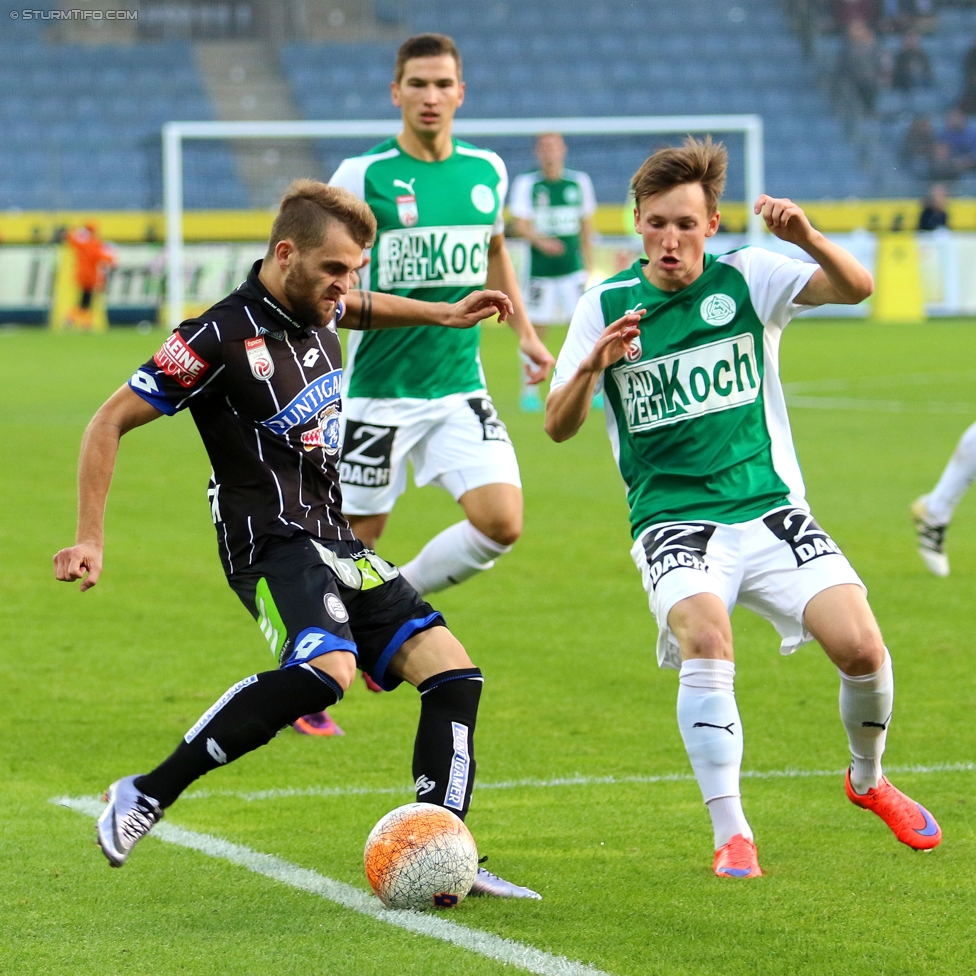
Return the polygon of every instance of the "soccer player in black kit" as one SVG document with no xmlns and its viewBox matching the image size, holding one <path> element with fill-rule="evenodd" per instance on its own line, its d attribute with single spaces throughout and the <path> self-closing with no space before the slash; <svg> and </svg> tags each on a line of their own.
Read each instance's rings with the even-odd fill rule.
<svg viewBox="0 0 976 976">
<path fill-rule="evenodd" d="M 148 774 L 123 777 L 109 787 L 97 830 L 99 844 L 112 866 L 122 867 L 133 847 L 195 779 L 269 742 L 288 723 L 338 703 L 360 669 L 387 691 L 406 681 L 419 690 L 422 703 L 412 764 L 418 800 L 440 804 L 463 818 L 469 806 L 475 771 L 473 738 L 483 678 L 440 615 L 388 563 L 357 540 L 343 515 L 339 479 L 341 352 L 336 326 L 360 330 L 419 324 L 466 328 L 497 312 L 503 320 L 513 309 L 506 295 L 496 291 L 475 292 L 457 304 L 436 304 L 349 289 L 377 230 L 370 208 L 345 190 L 304 179 L 289 186 L 274 223 L 267 253 L 237 290 L 196 319 L 185 321 L 146 364 L 99 409 L 83 437 L 79 475 L 79 516 L 76 544 L 54 556 L 56 578 L 65 581 L 82 579 L 81 590 L 95 586 L 102 569 L 104 511 L 120 438 L 129 430 L 185 408 L 191 411 L 214 471 L 208 491 L 221 559 L 229 584 L 257 621 L 279 663 L 278 668 L 245 678 L 226 691 L 184 736 L 174 753 Z M 472 894 L 539 897 L 480 868 Z"/>
</svg>

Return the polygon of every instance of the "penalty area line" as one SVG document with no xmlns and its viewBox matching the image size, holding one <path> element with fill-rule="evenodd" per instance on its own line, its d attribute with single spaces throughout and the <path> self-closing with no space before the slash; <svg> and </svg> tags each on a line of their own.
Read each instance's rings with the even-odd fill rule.
<svg viewBox="0 0 976 976">
<path fill-rule="evenodd" d="M 296 889 L 319 896 L 346 908 L 386 924 L 447 942 L 490 959 L 542 976 L 611 976 L 590 965 L 547 953 L 528 945 L 456 923 L 439 916 L 418 912 L 386 909 L 377 898 L 359 889 L 271 855 L 209 835 L 162 822 L 154 827 L 151 836 L 161 841 L 200 852 L 210 857 L 226 861 Z M 88 797 L 57 797 L 49 801 L 91 817 L 99 817 L 105 806 L 101 801 Z"/>
<path fill-rule="evenodd" d="M 250 802 L 291 798 L 312 797 L 320 798 L 350 796 L 403 795 L 414 793 L 413 785 L 404 784 L 398 787 L 299 787 L 272 789 L 257 791 L 200 790 L 184 793 L 180 801 L 215 798 L 232 798 Z M 531 778 L 475 784 L 475 791 L 505 790 L 522 788 L 540 789 L 610 785 L 659 784 L 696 781 L 694 774 L 674 773 L 670 774 L 615 776 L 590 776 L 576 775 L 549 779 Z M 817 770 L 785 769 L 760 771 L 743 770 L 740 774 L 741 779 L 765 780 L 832 777 L 843 777 L 845 770 Z M 902 774 L 932 774 L 976 771 L 976 762 L 958 762 L 943 764 L 921 765 L 894 765 L 885 767 L 885 773 Z"/>
</svg>

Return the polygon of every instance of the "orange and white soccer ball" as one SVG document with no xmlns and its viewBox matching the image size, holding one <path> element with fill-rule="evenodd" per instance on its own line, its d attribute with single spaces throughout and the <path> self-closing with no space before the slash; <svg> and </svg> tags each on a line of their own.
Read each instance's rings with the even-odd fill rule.
<svg viewBox="0 0 976 976">
<path fill-rule="evenodd" d="M 367 879 L 378 897 L 389 908 L 418 910 L 434 907 L 454 907 L 469 893 L 477 873 L 478 855 L 474 839 L 463 821 L 447 809 L 427 803 L 411 803 L 391 811 L 378 822 L 369 834 L 364 851 L 364 863 Z"/>
</svg>

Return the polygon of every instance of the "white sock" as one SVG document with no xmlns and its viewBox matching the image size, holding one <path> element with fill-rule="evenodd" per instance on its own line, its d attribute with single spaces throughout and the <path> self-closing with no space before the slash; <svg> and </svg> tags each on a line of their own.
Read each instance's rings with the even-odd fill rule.
<svg viewBox="0 0 976 976">
<path fill-rule="evenodd" d="M 721 847 L 738 833 L 750 839 L 754 836 L 742 810 L 739 783 L 743 746 L 741 723 L 734 695 L 734 663 L 725 661 L 694 659 L 683 662 L 679 675 L 677 710 L 679 728 L 693 769 L 712 820 L 715 848 Z"/>
<path fill-rule="evenodd" d="M 524 396 L 534 394 L 539 396 L 539 389 L 538 385 L 529 385 L 528 378 L 527 368 L 535 369 L 536 367 L 533 361 L 520 349 L 518 351 L 519 363 L 520 387 L 520 394 Z"/>
<path fill-rule="evenodd" d="M 881 759 L 885 748 L 887 729 L 892 713 L 894 686 L 891 660 L 886 648 L 884 664 L 877 672 L 861 676 L 851 676 L 840 672 L 840 712 L 848 737 L 852 755 L 851 782 L 855 792 L 862 794 L 877 786 L 882 775 Z"/>
<path fill-rule="evenodd" d="M 400 568 L 401 575 L 422 595 L 439 591 L 464 581 L 479 573 L 493 567 L 496 558 L 510 551 L 512 547 L 500 545 L 482 533 L 468 521 L 464 520 L 449 527 L 429 541 L 415 558 Z"/>
<path fill-rule="evenodd" d="M 963 434 L 951 458 L 935 488 L 926 500 L 926 506 L 933 521 L 938 525 L 945 525 L 950 522 L 955 509 L 964 494 L 976 478 L 976 423 L 973 423 Z"/>
</svg>

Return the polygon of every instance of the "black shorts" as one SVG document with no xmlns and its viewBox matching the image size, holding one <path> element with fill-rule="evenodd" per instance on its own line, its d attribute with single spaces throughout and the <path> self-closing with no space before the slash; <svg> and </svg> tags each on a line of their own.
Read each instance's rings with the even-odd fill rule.
<svg viewBox="0 0 976 976">
<path fill-rule="evenodd" d="M 441 614 L 428 605 L 396 569 L 360 542 L 325 541 L 301 535 L 270 546 L 249 569 L 228 576 L 228 583 L 256 619 L 281 668 L 300 665 L 330 651 L 348 651 L 356 655 L 358 669 L 368 673 L 384 690 L 393 690 L 403 679 L 387 671 L 391 659 L 411 636 L 435 626 L 447 626 Z"/>
</svg>

